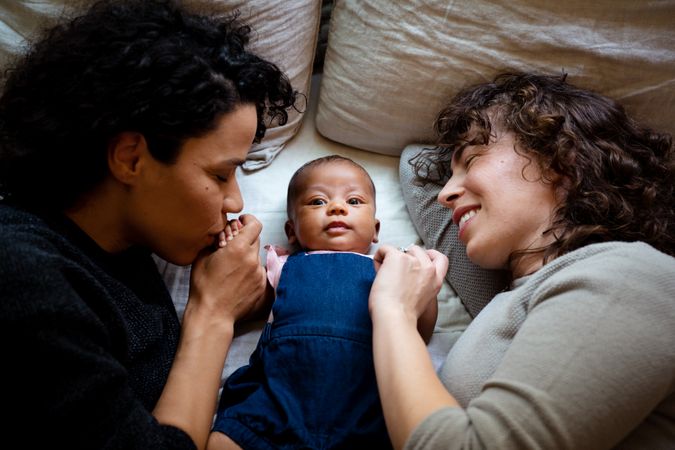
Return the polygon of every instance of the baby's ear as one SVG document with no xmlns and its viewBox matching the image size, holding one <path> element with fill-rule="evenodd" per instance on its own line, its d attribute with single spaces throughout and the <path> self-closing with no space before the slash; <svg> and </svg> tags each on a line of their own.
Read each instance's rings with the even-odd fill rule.
<svg viewBox="0 0 675 450">
<path fill-rule="evenodd" d="M 376 243 L 379 241 L 378 237 L 380 229 L 380 221 L 377 219 L 375 219 L 375 230 L 373 238 L 372 243 Z"/>
<path fill-rule="evenodd" d="M 286 235 L 288 239 L 288 243 L 291 245 L 295 245 L 297 242 L 297 237 L 295 233 L 293 220 L 288 219 L 285 224 L 284 228 Z"/>
</svg>

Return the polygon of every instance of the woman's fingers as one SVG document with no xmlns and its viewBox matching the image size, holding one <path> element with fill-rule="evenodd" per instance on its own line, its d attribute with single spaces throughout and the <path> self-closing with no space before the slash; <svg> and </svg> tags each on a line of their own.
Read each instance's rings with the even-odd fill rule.
<svg viewBox="0 0 675 450">
<path fill-rule="evenodd" d="M 378 271 L 387 254 L 394 251 L 399 251 L 395 247 L 388 245 L 383 245 L 378 248 L 373 256 L 373 258 L 375 265 L 375 270 Z"/>
<path fill-rule="evenodd" d="M 376 308 L 404 311 L 406 315 L 417 317 L 425 310 L 429 302 L 438 294 L 447 268 L 447 258 L 435 251 L 428 251 L 418 246 L 409 246 L 404 252 L 392 246 L 382 245 L 375 254 L 374 259 L 377 275 L 371 290 L 370 303 L 371 312 Z"/>
<path fill-rule="evenodd" d="M 202 252 L 192 265 L 191 278 L 191 291 L 190 296 L 192 300 L 222 314 L 236 319 L 246 316 L 255 309 L 264 293 L 266 284 L 266 275 L 259 256 L 260 243 L 259 238 L 263 226 L 253 215 L 244 215 L 237 219 L 229 221 L 220 238 L 227 239 L 228 227 L 232 237 L 225 246 L 218 245 L 216 249 Z"/>
<path fill-rule="evenodd" d="M 436 279 L 438 286 L 439 290 L 449 268 L 449 261 L 447 256 L 441 253 L 434 249 L 430 249 L 426 251 L 430 259 L 434 265 L 436 272 Z"/>
<path fill-rule="evenodd" d="M 242 214 L 238 219 L 241 225 L 239 228 L 238 235 L 243 238 L 244 241 L 250 245 L 256 245 L 259 251 L 260 244 L 259 237 L 262 230 L 262 224 L 256 217 L 250 214 Z"/>
</svg>

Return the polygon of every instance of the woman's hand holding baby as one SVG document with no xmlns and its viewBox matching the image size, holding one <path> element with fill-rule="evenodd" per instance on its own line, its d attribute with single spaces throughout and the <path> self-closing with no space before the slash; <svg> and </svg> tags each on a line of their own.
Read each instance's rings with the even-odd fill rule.
<svg viewBox="0 0 675 450">
<path fill-rule="evenodd" d="M 448 268 L 448 260 L 446 256 L 435 250 L 425 250 L 418 246 L 410 246 L 405 253 L 391 246 L 383 245 L 377 251 L 374 256 L 375 266 L 377 273 L 371 292 L 369 302 L 371 317 L 380 312 L 401 312 L 415 322 L 427 308 L 430 301 L 435 301 Z"/>
<path fill-rule="evenodd" d="M 198 302 L 198 306 L 204 306 L 219 319 L 226 318 L 231 325 L 237 320 L 249 317 L 263 307 L 263 296 L 266 285 L 266 275 L 259 256 L 261 224 L 254 216 L 245 214 L 238 219 L 230 220 L 221 236 L 216 250 L 209 249 L 202 252 L 192 265 L 191 280 L 190 303 Z"/>
<path fill-rule="evenodd" d="M 394 448 L 402 448 L 408 436 L 430 413 L 444 406 L 456 406 L 456 401 L 448 393 L 438 378 L 417 325 L 420 318 L 425 319 L 428 311 L 435 313 L 435 301 L 448 268 L 448 258 L 434 250 L 425 250 L 417 246 L 411 246 L 404 252 L 390 246 L 381 246 L 374 256 L 377 273 L 369 298 L 369 307 L 373 324 L 373 351 L 380 395 L 387 425 Z"/>
</svg>

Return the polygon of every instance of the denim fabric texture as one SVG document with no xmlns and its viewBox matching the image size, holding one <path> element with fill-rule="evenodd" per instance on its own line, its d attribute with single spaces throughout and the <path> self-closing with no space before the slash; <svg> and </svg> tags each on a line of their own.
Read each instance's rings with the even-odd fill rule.
<svg viewBox="0 0 675 450">
<path fill-rule="evenodd" d="M 223 389 L 214 429 L 224 433 L 245 449 L 320 449 L 391 448 L 382 413 L 375 377 L 372 353 L 372 327 L 368 309 L 368 297 L 375 274 L 372 258 L 352 253 L 307 254 L 300 252 L 289 257 L 282 270 L 273 311 L 273 322 L 266 325 L 248 365 L 237 370 L 228 379 Z"/>
</svg>

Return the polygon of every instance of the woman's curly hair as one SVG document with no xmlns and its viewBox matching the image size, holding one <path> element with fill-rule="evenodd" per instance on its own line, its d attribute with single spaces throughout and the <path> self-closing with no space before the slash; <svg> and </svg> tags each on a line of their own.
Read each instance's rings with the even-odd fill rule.
<svg viewBox="0 0 675 450">
<path fill-rule="evenodd" d="M 0 194 L 15 203 L 56 210 L 66 209 L 107 175 L 107 147 L 110 140 L 124 130 L 143 133 L 153 157 L 166 163 L 174 163 L 182 144 L 188 138 L 202 136 L 215 128 L 220 118 L 243 104 L 255 104 L 258 115 L 256 142 L 264 136 L 267 125 L 273 122 L 283 125 L 288 119 L 287 110 L 295 105 L 297 93 L 277 66 L 247 51 L 250 29 L 237 20 L 236 15 L 218 19 L 185 11 L 177 0 L 105 0 L 94 3 L 85 14 L 48 30 L 44 38 L 34 45 L 16 67 L 9 69 L 0 102 Z"/>
<path fill-rule="evenodd" d="M 494 129 L 513 133 L 516 138 L 517 151 L 537 162 L 544 173 L 558 174 L 551 182 L 566 192 L 565 198 L 557 208 L 552 228 L 548 230 L 556 240 L 542 251 L 545 261 L 589 244 L 610 241 L 643 241 L 668 254 L 675 256 L 675 156 L 671 136 L 640 125 L 627 116 L 622 106 L 608 98 L 566 83 L 565 76 L 546 76 L 524 73 L 505 73 L 496 77 L 493 82 L 470 87 L 460 92 L 438 116 L 435 125 L 439 140 L 436 148 L 426 150 L 411 161 L 419 178 L 428 182 L 443 183 L 451 176 L 450 163 L 453 153 L 470 145 L 485 145 L 495 138 Z"/>
</svg>

